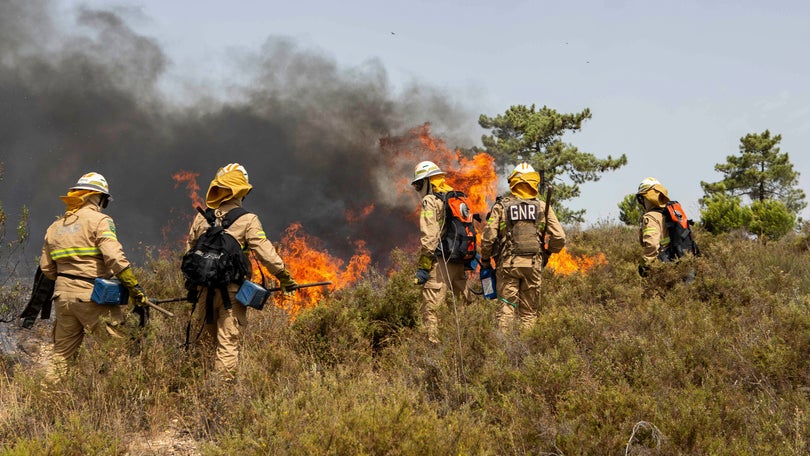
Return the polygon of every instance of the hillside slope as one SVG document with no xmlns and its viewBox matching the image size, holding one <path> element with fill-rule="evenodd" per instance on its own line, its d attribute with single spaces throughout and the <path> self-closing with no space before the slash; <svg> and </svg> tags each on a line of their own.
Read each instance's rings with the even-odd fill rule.
<svg viewBox="0 0 810 456">
<path fill-rule="evenodd" d="M 420 294 L 411 281 L 414 259 L 393 251 L 394 270 L 370 274 L 351 288 L 328 296 L 319 307 L 304 311 L 292 322 L 278 307 L 250 313 L 243 360 L 236 383 L 222 385 L 211 380 L 205 355 L 183 347 L 188 307 L 175 306 L 179 319 L 154 316 L 151 326 L 123 348 L 83 351 L 70 379 L 53 388 L 41 387 L 42 370 L 29 354 L 47 349 L 47 322 L 40 322 L 26 338 L 26 349 L 0 357 L 0 454 L 393 454 L 409 455 L 508 454 L 807 454 L 810 437 L 810 261 L 806 238 L 795 236 L 765 245 L 732 236 L 713 237 L 698 232 L 703 257 L 656 270 L 649 279 L 638 278 L 635 230 L 609 224 L 570 234 L 569 251 L 582 257 L 604 253 L 607 263 L 567 275 L 545 271 L 543 310 L 534 329 L 502 335 L 494 329 L 495 302 L 481 300 L 466 308 L 448 307 L 441 316 L 441 344 L 430 346 L 414 327 Z M 141 271 L 146 289 L 162 297 L 182 292 L 175 261 L 154 261 Z M 686 284 L 678 279 L 690 268 L 697 271 L 696 281 Z M 166 438 L 177 440 L 173 447 L 148 444 Z"/>
</svg>

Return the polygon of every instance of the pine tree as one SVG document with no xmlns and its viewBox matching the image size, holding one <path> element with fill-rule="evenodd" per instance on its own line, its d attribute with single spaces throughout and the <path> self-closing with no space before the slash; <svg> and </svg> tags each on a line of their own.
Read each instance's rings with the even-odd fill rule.
<svg viewBox="0 0 810 456">
<path fill-rule="evenodd" d="M 562 136 L 568 131 L 576 132 L 580 130 L 584 121 L 591 118 L 590 110 L 586 108 L 582 112 L 571 114 L 562 114 L 545 106 L 539 109 L 534 106 L 516 105 L 507 109 L 505 113 L 492 117 L 481 114 L 479 121 L 481 127 L 492 130 L 492 135 L 482 135 L 482 142 L 488 153 L 492 155 L 501 170 L 508 170 L 524 160 L 543 173 L 546 182 L 551 182 L 553 179 L 567 177 L 570 182 L 554 181 L 554 200 L 558 202 L 572 199 L 580 196 L 580 184 L 590 181 L 598 181 L 604 172 L 614 170 L 628 163 L 625 154 L 614 160 L 610 155 L 605 159 L 599 159 L 592 154 L 580 151 L 575 146 L 562 142 Z M 563 223 L 583 222 L 584 210 L 572 210 L 556 202 L 553 210 Z"/>
<path fill-rule="evenodd" d="M 739 155 L 726 156 L 727 162 L 715 165 L 715 170 L 723 174 L 725 178 L 715 183 L 700 182 L 702 187 L 707 196 L 718 193 L 722 193 L 732 196 L 746 197 L 752 202 L 758 201 L 775 200 L 782 202 L 789 211 L 795 215 L 807 206 L 804 190 L 797 188 L 799 173 L 795 171 L 787 153 L 781 153 L 778 145 L 782 138 L 780 134 L 772 137 L 770 131 L 766 130 L 760 134 L 751 133 L 740 139 Z"/>
<path fill-rule="evenodd" d="M 631 226 L 640 226 L 644 212 L 643 209 L 636 199 L 636 194 L 627 194 L 621 202 L 616 205 L 620 208 L 619 220 L 625 224 Z"/>
</svg>

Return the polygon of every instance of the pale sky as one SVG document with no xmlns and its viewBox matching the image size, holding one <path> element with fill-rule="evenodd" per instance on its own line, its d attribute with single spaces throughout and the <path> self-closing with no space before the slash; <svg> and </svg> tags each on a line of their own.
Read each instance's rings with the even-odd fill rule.
<svg viewBox="0 0 810 456">
<path fill-rule="evenodd" d="M 140 34 L 154 38 L 172 60 L 163 85 L 178 98 L 203 86 L 225 92 L 229 81 L 239 80 L 238 60 L 260 49 L 268 37 L 287 37 L 306 49 L 334 59 L 344 69 L 359 67 L 374 59 L 382 63 L 394 88 L 413 82 L 437 88 L 470 115 L 466 142 L 450 146 L 480 145 L 479 114 L 495 115 L 515 104 L 546 106 L 569 114 L 589 107 L 593 116 L 578 134 L 565 136 L 566 141 L 599 157 L 627 155 L 628 165 L 583 188 L 583 195 L 569 206 L 587 209 L 587 223 L 618 218 L 617 203 L 647 176 L 657 177 L 697 220 L 701 180 L 716 181 L 722 177 L 713 167 L 737 152 L 741 136 L 766 130 L 783 136 L 781 147 L 801 174 L 800 186 L 810 195 L 810 67 L 805 46 L 810 42 L 810 3 L 798 1 L 586 1 L 582 2 L 512 1 L 272 1 L 156 0 L 86 1 L 60 0 L 57 4 L 67 12 L 80 4 L 115 10 Z"/>
</svg>

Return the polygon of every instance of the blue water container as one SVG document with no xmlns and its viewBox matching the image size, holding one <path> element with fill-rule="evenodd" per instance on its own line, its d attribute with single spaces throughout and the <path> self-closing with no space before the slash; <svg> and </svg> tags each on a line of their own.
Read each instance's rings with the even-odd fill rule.
<svg viewBox="0 0 810 456">
<path fill-rule="evenodd" d="M 480 277 L 482 285 L 483 293 L 484 298 L 489 299 L 494 299 L 497 297 L 496 288 L 496 282 L 494 270 L 495 269 L 488 268 L 480 270 Z"/>
<path fill-rule="evenodd" d="M 261 286 L 252 282 L 246 280 L 241 285 L 236 295 L 237 301 L 246 306 L 260 310 L 264 307 L 268 294 L 267 290 Z"/>
<path fill-rule="evenodd" d="M 113 279 L 108 279 L 96 278 L 94 282 L 94 287 L 91 296 L 91 300 L 97 304 L 106 305 L 120 305 L 128 303 L 128 290 L 120 281 Z"/>
</svg>

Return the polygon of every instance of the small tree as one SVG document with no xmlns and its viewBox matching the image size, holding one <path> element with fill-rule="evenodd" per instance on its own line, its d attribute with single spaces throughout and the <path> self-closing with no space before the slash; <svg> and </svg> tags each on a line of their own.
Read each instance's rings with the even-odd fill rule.
<svg viewBox="0 0 810 456">
<path fill-rule="evenodd" d="M 797 188 L 799 173 L 795 171 L 787 153 L 781 153 L 777 146 L 782 139 L 781 135 L 772 136 L 766 129 L 762 134 L 749 134 L 740 139 L 739 155 L 727 156 L 727 162 L 715 165 L 715 170 L 723 174 L 724 178 L 720 181 L 712 183 L 700 182 L 706 195 L 725 193 L 731 196 L 744 196 L 753 201 L 780 200 L 791 213 L 796 214 L 807 206 L 804 190 Z"/>
<path fill-rule="evenodd" d="M 747 229 L 753 217 L 751 210 L 747 207 L 743 207 L 740 198 L 727 195 L 723 193 L 718 193 L 702 199 L 701 220 L 702 224 L 705 229 L 713 234 L 718 234 L 723 232 L 727 232 L 739 229 Z"/>
<path fill-rule="evenodd" d="M 494 157 L 498 166 L 503 170 L 522 161 L 528 162 L 539 171 L 543 171 L 546 181 L 550 181 L 558 176 L 567 175 L 571 183 L 555 183 L 554 199 L 560 202 L 580 196 L 579 185 L 588 181 L 598 181 L 603 172 L 617 169 L 628 162 L 624 154 L 616 160 L 609 156 L 605 159 L 598 159 L 592 154 L 579 151 L 575 146 L 561 142 L 565 131 L 580 131 L 583 122 L 591 117 L 589 109 L 573 114 L 561 114 L 550 108 L 544 106 L 538 110 L 535 106 L 516 105 L 510 107 L 505 113 L 492 117 L 481 115 L 478 120 L 481 127 L 492 130 L 492 135 L 482 135 L 482 142 L 488 153 Z M 561 222 L 583 222 L 584 209 L 576 211 L 559 204 L 553 208 Z"/>
<path fill-rule="evenodd" d="M 790 231 L 795 226 L 795 217 L 781 201 L 771 200 L 766 200 L 762 201 L 756 201 L 751 205 L 752 219 L 749 225 L 749 231 L 757 235 L 762 242 L 779 239 Z"/>
<path fill-rule="evenodd" d="M 640 226 L 643 215 L 643 210 L 636 200 L 636 194 L 627 194 L 617 206 L 620 208 L 619 216 L 619 220 L 627 225 L 634 226 Z"/>
<path fill-rule="evenodd" d="M 12 239 L 6 239 L 6 231 L 8 216 L 0 200 L 0 321 L 7 322 L 12 321 L 19 312 L 22 298 L 21 291 L 21 284 L 17 272 L 22 256 L 22 250 L 28 239 L 28 231 L 29 213 L 27 207 L 23 206 L 21 211 L 16 229 L 16 236 Z M 0 181 L 3 177 L 3 165 L 0 161 Z"/>
</svg>

